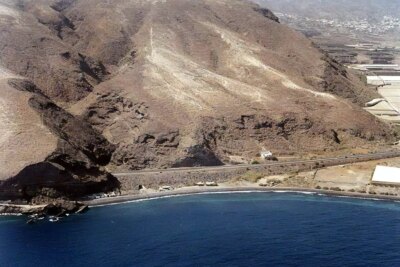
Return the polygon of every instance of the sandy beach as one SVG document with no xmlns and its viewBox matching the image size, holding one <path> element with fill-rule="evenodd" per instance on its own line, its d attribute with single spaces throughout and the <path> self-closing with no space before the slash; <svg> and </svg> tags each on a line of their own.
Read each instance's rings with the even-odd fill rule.
<svg viewBox="0 0 400 267">
<path fill-rule="evenodd" d="M 358 198 L 362 198 L 400 201 L 400 187 L 396 186 L 391 186 L 375 185 L 370 182 L 376 165 L 395 166 L 400 166 L 400 158 L 380 160 L 335 166 L 297 173 L 291 173 L 279 175 L 267 176 L 251 171 L 241 176 L 229 181 L 218 183 L 218 186 L 204 186 L 173 184 L 161 184 L 140 190 L 133 191 L 131 190 L 123 191 L 121 196 L 102 198 L 84 201 L 85 205 L 93 206 L 109 205 L 119 203 L 156 198 L 184 195 L 212 193 L 247 192 L 299 192 L 311 194 L 320 194 L 332 196 L 340 196 Z M 158 186 L 167 185 L 171 186 L 171 190 L 160 192 Z"/>
<path fill-rule="evenodd" d="M 182 196 L 199 194 L 232 193 L 261 192 L 270 192 L 283 193 L 287 192 L 322 195 L 331 196 L 355 198 L 377 200 L 400 201 L 400 197 L 396 196 L 376 195 L 352 192 L 341 192 L 329 190 L 288 187 L 267 188 L 259 186 L 252 186 L 254 187 L 247 186 L 233 187 L 219 186 L 217 187 L 185 187 L 169 191 L 159 192 L 143 193 L 127 195 L 97 199 L 86 201 L 83 202 L 90 207 L 94 207 L 119 204 L 143 200 L 148 200 L 167 197 Z"/>
<path fill-rule="evenodd" d="M 224 184 L 212 187 L 202 186 L 191 186 L 178 188 L 167 191 L 157 191 L 153 189 L 148 189 L 142 190 L 138 193 L 134 194 L 129 194 L 111 197 L 106 197 L 97 199 L 81 201 L 91 208 L 105 206 L 114 205 L 132 202 L 172 197 L 176 197 L 201 194 L 239 193 L 252 193 L 256 192 L 275 193 L 294 193 L 314 195 L 343 197 L 387 201 L 400 201 L 400 196 L 370 194 L 364 193 L 317 189 L 298 187 L 266 187 L 248 184 L 244 185 L 240 185 Z M 3 206 L 10 206 L 18 208 L 19 212 L 13 213 L 0 213 L 0 216 L 10 216 L 21 215 L 24 213 L 37 209 L 42 209 L 45 205 L 24 205 L 0 204 L 0 208 Z"/>
<path fill-rule="evenodd" d="M 371 179 L 376 165 L 395 166 L 400 166 L 400 158 L 394 158 L 328 167 L 299 173 L 268 176 L 263 176 L 257 173 L 251 172 L 232 180 L 218 184 L 218 186 L 184 186 L 171 184 L 173 190 L 160 192 L 157 187 L 147 188 L 136 191 L 126 191 L 120 196 L 110 197 L 84 201 L 86 205 L 95 206 L 108 205 L 132 201 L 143 200 L 155 198 L 185 195 L 211 193 L 250 192 L 299 192 L 311 194 L 319 194 L 333 196 L 400 201 L 400 188 L 395 186 L 384 186 L 371 184 Z"/>
<path fill-rule="evenodd" d="M 141 189 L 132 190 L 132 187 L 114 193 L 100 195 L 92 199 L 84 199 L 78 200 L 91 207 L 102 206 L 135 201 L 146 200 L 158 198 L 210 193 L 259 192 L 295 192 L 307 194 L 318 194 L 330 196 L 396 201 L 400 201 L 400 187 L 396 186 L 378 185 L 371 183 L 371 178 L 376 165 L 395 166 L 400 166 L 400 158 L 393 158 L 366 162 L 328 167 L 302 172 L 268 176 L 260 172 L 250 171 L 224 182 L 216 182 L 212 173 L 208 177 L 209 181 L 213 181 L 213 186 L 208 186 L 202 181 L 203 186 L 196 185 L 196 178 L 189 180 L 190 182 L 186 184 L 179 181 L 183 176 L 176 179 L 161 180 L 155 179 L 151 186 L 143 185 Z M 44 205 L 21 205 L 21 206 L 4 203 L 0 205 L 0 209 L 5 206 L 17 207 L 20 212 L 24 212 L 36 209 L 40 209 Z M 150 181 L 153 176 L 148 176 Z"/>
</svg>

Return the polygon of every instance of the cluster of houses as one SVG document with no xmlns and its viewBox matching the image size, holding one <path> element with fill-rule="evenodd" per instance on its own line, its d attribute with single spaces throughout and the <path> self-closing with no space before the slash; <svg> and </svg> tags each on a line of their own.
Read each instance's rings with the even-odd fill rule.
<svg viewBox="0 0 400 267">
<path fill-rule="evenodd" d="M 335 28 L 339 30 L 342 29 L 359 32 L 374 34 L 381 34 L 389 32 L 395 29 L 400 29 L 400 18 L 391 16 L 383 16 L 381 20 L 377 22 L 371 22 L 366 19 L 359 19 L 345 20 L 337 19 L 315 18 L 308 17 L 291 14 L 276 12 L 275 14 L 283 21 L 297 25 L 302 25 L 306 28 L 311 28 L 317 25 L 319 28 L 326 27 Z"/>
</svg>

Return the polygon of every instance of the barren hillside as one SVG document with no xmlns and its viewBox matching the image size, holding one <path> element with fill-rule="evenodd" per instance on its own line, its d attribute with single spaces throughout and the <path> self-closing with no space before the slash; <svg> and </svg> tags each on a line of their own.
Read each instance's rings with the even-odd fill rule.
<svg viewBox="0 0 400 267">
<path fill-rule="evenodd" d="M 17 167 L 40 162 L 57 147 L 58 158 L 76 160 L 76 153 L 83 155 L 90 166 L 107 165 L 109 170 L 117 170 L 223 164 L 235 157 L 254 158 L 263 148 L 282 154 L 342 149 L 364 145 L 372 147 L 393 140 L 390 128 L 361 109 L 360 105 L 376 97 L 376 93 L 368 90 L 358 79 L 341 66 L 324 55 L 305 37 L 282 25 L 271 12 L 247 1 L 237 0 L 112 0 L 26 0 L 16 1 L 0 0 L 0 64 L 8 71 L 3 71 L 2 91 L 1 103 L 11 101 L 23 105 L 23 117 L 20 121 L 9 111 L 3 111 L 0 122 L 7 138 L 0 139 L 2 146 L 11 146 L 15 153 L 24 154 L 23 161 Z M 38 127 L 31 128 L 41 136 L 30 150 L 40 152 L 38 156 L 25 153 L 23 142 L 13 146 L 17 134 L 11 130 L 10 121 L 24 127 L 24 120 L 37 123 Z M 39 100 L 29 100 L 29 94 L 16 91 L 21 82 L 7 83 L 8 73 L 30 80 Z M 77 150 L 66 157 L 60 143 Z M 8 149 L 0 151 L 0 159 L 7 158 Z"/>
</svg>

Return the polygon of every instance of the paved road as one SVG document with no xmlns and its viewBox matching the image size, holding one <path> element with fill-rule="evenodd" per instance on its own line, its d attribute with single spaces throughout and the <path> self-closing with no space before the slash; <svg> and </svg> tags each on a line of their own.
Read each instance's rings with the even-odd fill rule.
<svg viewBox="0 0 400 267">
<path fill-rule="evenodd" d="M 236 165 L 229 165 L 206 167 L 193 167 L 162 169 L 152 169 L 136 171 L 113 173 L 113 175 L 117 177 L 133 175 L 134 174 L 145 174 L 173 172 L 181 172 L 194 171 L 198 172 L 205 171 L 210 171 L 229 170 L 247 168 L 265 167 L 274 166 L 285 166 L 305 164 L 313 163 L 328 164 L 331 166 L 340 165 L 348 163 L 369 161 L 373 160 L 389 158 L 400 157 L 400 151 L 385 151 L 383 152 L 379 152 L 366 154 L 362 154 L 350 155 L 338 157 L 321 158 L 306 160 L 296 160 L 279 162 L 273 162 L 262 164 L 252 165 L 248 164 Z"/>
</svg>

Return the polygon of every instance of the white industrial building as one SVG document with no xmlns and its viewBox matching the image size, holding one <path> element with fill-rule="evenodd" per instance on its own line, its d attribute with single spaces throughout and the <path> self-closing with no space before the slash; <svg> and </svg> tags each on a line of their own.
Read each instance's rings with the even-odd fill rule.
<svg viewBox="0 0 400 267">
<path fill-rule="evenodd" d="M 393 123 L 400 124 L 400 76 L 384 76 L 372 75 L 367 77 L 368 84 L 376 86 L 379 94 L 383 97 L 381 98 L 372 100 L 366 104 L 366 110 L 375 115 L 385 120 Z"/>
<path fill-rule="evenodd" d="M 384 85 L 400 85 L 400 76 L 383 76 L 373 75 L 371 76 L 367 76 L 367 83 L 371 85 L 381 86 Z"/>
<path fill-rule="evenodd" d="M 372 178 L 372 183 L 374 184 L 395 185 L 399 185 L 400 187 L 400 168 L 395 167 L 379 166 L 379 164 L 376 168 Z"/>
<path fill-rule="evenodd" d="M 356 64 L 358 65 L 353 65 L 349 67 L 357 70 L 366 71 L 383 70 L 400 71 L 400 66 L 397 64 Z"/>
<path fill-rule="evenodd" d="M 260 154 L 262 159 L 273 159 L 274 157 L 272 152 L 270 151 L 261 151 L 261 152 Z"/>
</svg>

